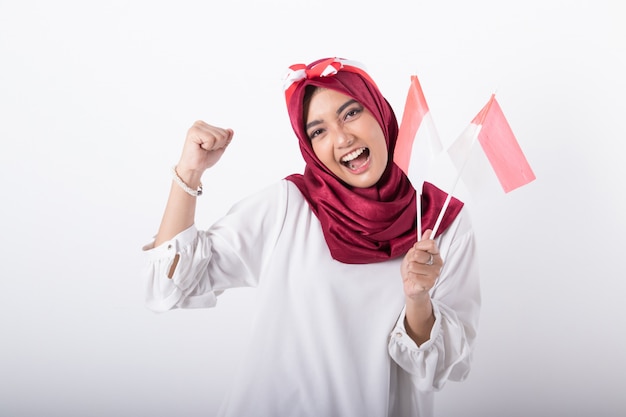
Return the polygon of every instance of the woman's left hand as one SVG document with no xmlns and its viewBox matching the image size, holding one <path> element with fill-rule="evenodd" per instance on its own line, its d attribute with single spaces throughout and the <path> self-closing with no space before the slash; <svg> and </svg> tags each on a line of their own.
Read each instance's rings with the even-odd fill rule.
<svg viewBox="0 0 626 417">
<path fill-rule="evenodd" d="M 405 294 L 408 299 L 418 302 L 425 299 L 429 299 L 429 292 L 435 284 L 436 280 L 439 276 L 443 263 L 436 242 L 430 238 L 432 231 L 431 229 L 424 231 L 423 238 L 419 241 L 408 251 L 403 260 L 401 267 L 401 272 Z"/>
</svg>

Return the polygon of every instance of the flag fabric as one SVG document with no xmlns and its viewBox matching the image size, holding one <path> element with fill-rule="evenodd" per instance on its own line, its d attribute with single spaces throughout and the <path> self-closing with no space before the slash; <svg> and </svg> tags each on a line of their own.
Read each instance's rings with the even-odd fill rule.
<svg viewBox="0 0 626 417">
<path fill-rule="evenodd" d="M 413 75 L 407 96 L 394 153 L 394 161 L 405 173 L 417 191 L 421 194 L 423 184 L 428 174 L 431 164 L 435 157 L 443 151 L 443 147 L 436 131 L 432 117 L 417 76 Z"/>
<path fill-rule="evenodd" d="M 470 188 L 480 186 L 475 183 L 480 182 L 479 167 L 472 155 L 480 154 L 486 158 L 502 189 L 507 193 L 531 182 L 536 178 L 494 94 L 481 110 L 448 150 L 448 154 Z M 475 142 L 479 143 L 480 147 L 474 147 Z M 477 152 L 475 148 L 479 148 L 480 152 Z M 480 179 L 484 180 L 484 176 Z"/>
<path fill-rule="evenodd" d="M 536 178 L 494 94 L 445 154 L 417 76 L 412 76 L 399 131 L 393 160 L 405 173 L 417 191 L 421 195 L 424 181 L 429 180 L 438 164 L 444 159 L 438 156 L 445 155 L 452 162 L 448 173 L 455 177 L 453 183 L 433 229 L 434 237 L 458 182 L 461 176 L 473 195 L 475 190 L 488 186 L 490 182 L 499 182 L 500 187 L 507 193 L 531 182 Z M 417 224 L 418 230 L 418 240 L 421 239 L 421 218 L 418 214 Z M 417 198 L 418 213 L 421 213 L 420 204 L 421 198 Z M 485 166 L 492 173 L 484 174 Z M 474 146 L 477 141 L 481 146 Z"/>
</svg>

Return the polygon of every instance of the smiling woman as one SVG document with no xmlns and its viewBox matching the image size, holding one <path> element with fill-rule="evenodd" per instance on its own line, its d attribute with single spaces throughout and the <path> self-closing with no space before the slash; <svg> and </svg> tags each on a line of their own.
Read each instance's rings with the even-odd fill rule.
<svg viewBox="0 0 626 417">
<path fill-rule="evenodd" d="M 326 167 L 341 180 L 354 187 L 365 188 L 370 187 L 377 183 L 386 168 L 388 161 L 388 154 L 384 133 L 374 116 L 358 102 L 346 95 L 330 89 L 313 89 L 306 112 L 306 129 L 315 154 Z"/>
<path fill-rule="evenodd" d="M 149 307 L 159 312 L 175 308 L 215 307 L 219 293 L 241 286 L 258 287 L 258 310 L 247 353 L 239 365 L 237 377 L 218 415 L 223 416 L 415 416 L 433 416 L 433 393 L 450 380 L 464 380 L 469 373 L 480 307 L 480 294 L 474 238 L 467 210 L 456 198 L 451 202 L 436 239 L 430 239 L 430 231 L 447 195 L 430 184 L 425 184 L 421 200 L 424 235 L 418 242 L 416 230 L 416 191 L 392 158 L 399 128 L 392 108 L 360 64 L 341 59 L 331 58 L 289 68 L 285 89 L 288 112 L 306 164 L 303 174 L 294 174 L 239 202 L 224 217 L 203 232 L 194 226 L 195 210 L 203 172 L 217 163 L 233 139 L 234 131 L 198 121 L 188 131 L 156 241 L 146 246 L 149 259 L 147 270 Z"/>
</svg>

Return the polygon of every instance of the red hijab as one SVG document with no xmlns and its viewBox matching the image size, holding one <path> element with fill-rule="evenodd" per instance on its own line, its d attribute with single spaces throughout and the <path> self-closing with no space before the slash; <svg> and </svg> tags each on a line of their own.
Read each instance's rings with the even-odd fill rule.
<svg viewBox="0 0 626 417">
<path fill-rule="evenodd" d="M 285 82 L 285 92 L 289 116 L 306 164 L 304 174 L 292 174 L 286 178 L 297 186 L 320 221 L 326 242 L 333 258 L 343 263 L 356 264 L 380 262 L 404 255 L 417 240 L 416 192 L 406 175 L 392 160 L 398 133 L 397 119 L 390 105 L 382 95 L 374 82 L 358 63 L 336 58 L 326 58 L 307 65 L 299 64 L 291 66 Z M 387 167 L 377 184 L 368 188 L 353 187 L 338 179 L 315 155 L 304 127 L 303 101 L 307 85 L 332 89 L 351 97 L 367 108 L 376 118 L 384 133 L 389 154 Z M 447 195 L 430 183 L 424 183 L 422 195 L 422 224 L 424 229 L 433 228 Z M 439 227 L 441 233 L 449 226 L 464 205 L 453 197 Z"/>
</svg>

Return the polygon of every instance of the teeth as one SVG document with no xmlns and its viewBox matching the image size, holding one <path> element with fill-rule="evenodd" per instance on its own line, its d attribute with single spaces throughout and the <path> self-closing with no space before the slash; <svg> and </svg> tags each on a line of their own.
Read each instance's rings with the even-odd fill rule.
<svg viewBox="0 0 626 417">
<path fill-rule="evenodd" d="M 353 160 L 363 153 L 365 150 L 365 148 L 360 148 L 356 150 L 343 157 L 340 162 L 347 163 Z"/>
</svg>

